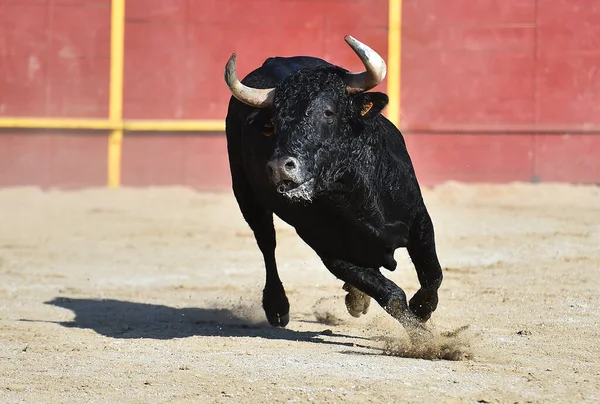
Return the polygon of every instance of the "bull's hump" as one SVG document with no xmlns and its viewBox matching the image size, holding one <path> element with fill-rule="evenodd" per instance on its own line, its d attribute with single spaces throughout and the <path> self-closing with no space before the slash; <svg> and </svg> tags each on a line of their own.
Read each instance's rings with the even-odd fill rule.
<svg viewBox="0 0 600 404">
<path fill-rule="evenodd" d="M 306 56 L 297 56 L 293 57 L 271 57 L 265 60 L 262 66 L 262 69 L 264 73 L 278 81 L 278 82 L 283 80 L 302 69 L 306 68 L 328 66 L 332 66 L 327 62 L 318 58 Z"/>
</svg>

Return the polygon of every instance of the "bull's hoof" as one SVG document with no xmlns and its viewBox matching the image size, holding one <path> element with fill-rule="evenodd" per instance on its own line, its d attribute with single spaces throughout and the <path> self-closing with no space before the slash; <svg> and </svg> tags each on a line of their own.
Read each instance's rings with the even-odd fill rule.
<svg viewBox="0 0 600 404">
<path fill-rule="evenodd" d="M 268 289 L 266 287 L 263 292 L 263 307 L 269 324 L 275 327 L 285 327 L 289 322 L 289 310 L 290 308 L 288 300 L 283 289 L 273 288 Z"/>
<path fill-rule="evenodd" d="M 267 312 L 266 316 L 268 321 L 271 326 L 278 327 L 285 327 L 289 322 L 289 313 L 283 314 L 284 315 L 274 314 L 268 314 Z"/>
<path fill-rule="evenodd" d="M 411 299 L 409 305 L 411 311 L 420 321 L 425 322 L 430 318 L 432 313 L 437 308 L 438 302 L 438 296 L 437 291 L 428 291 L 423 289 L 419 289 Z"/>
<path fill-rule="evenodd" d="M 363 314 L 367 314 L 370 304 L 371 298 L 366 294 L 362 292 L 356 288 L 352 286 L 345 282 L 343 289 L 348 292 L 345 298 L 345 302 L 347 310 L 351 316 L 358 318 Z"/>
</svg>

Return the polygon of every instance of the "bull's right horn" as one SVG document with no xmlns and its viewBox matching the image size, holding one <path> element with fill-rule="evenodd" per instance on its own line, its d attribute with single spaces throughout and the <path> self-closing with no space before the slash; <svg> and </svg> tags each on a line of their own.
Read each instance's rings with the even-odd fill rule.
<svg viewBox="0 0 600 404">
<path fill-rule="evenodd" d="M 229 59 L 226 66 L 224 77 L 231 93 L 236 99 L 250 106 L 261 108 L 265 108 L 272 105 L 275 91 L 275 88 L 262 89 L 258 89 L 246 86 L 238 80 L 236 72 L 236 54 L 234 53 Z"/>
</svg>

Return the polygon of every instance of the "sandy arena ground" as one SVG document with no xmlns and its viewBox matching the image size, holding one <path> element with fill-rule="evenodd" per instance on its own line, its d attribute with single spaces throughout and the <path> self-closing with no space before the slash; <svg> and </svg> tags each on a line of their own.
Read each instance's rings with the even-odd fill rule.
<svg viewBox="0 0 600 404">
<path fill-rule="evenodd" d="M 404 330 L 374 303 L 368 315 L 356 320 L 346 313 L 342 283 L 334 278 L 288 226 L 278 222 L 278 266 L 291 303 L 291 321 L 287 329 L 274 329 L 266 325 L 260 302 L 264 276 L 262 258 L 231 194 L 204 194 L 181 188 L 94 190 L 71 192 L 42 191 L 30 188 L 0 190 L 0 403 L 57 403 L 266 402 L 533 403 L 599 402 L 600 398 L 600 187 L 586 186 L 512 184 L 503 186 L 449 184 L 424 192 L 436 228 L 439 253 L 445 272 L 439 307 L 429 324 L 438 336 L 425 347 L 410 348 Z M 415 273 L 404 249 L 396 253 L 400 268 L 386 273 L 412 296 L 418 286 Z M 438 356 L 462 359 L 457 361 L 434 359 Z"/>
</svg>

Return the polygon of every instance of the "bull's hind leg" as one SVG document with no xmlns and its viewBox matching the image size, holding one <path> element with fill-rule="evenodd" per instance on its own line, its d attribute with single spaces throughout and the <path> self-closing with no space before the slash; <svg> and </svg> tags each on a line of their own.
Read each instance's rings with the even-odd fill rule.
<svg viewBox="0 0 600 404">
<path fill-rule="evenodd" d="M 276 236 L 273 221 L 273 216 L 272 212 L 261 206 L 255 198 L 252 190 L 244 177 L 237 177 L 233 175 L 233 187 L 234 193 L 241 211 L 246 221 L 253 231 L 256 241 L 263 255 L 266 271 L 266 279 L 262 303 L 267 319 L 272 326 L 278 326 L 285 327 L 289 321 L 289 303 L 283 286 L 279 277 L 275 258 Z"/>
<path fill-rule="evenodd" d="M 409 309 L 408 306 L 405 292 L 393 282 L 382 275 L 379 269 L 360 267 L 344 261 L 335 259 L 322 258 L 325 265 L 334 275 L 348 284 L 374 298 L 385 310 L 402 324 L 409 329 L 413 329 L 420 324 L 418 320 Z"/>
<path fill-rule="evenodd" d="M 417 220 L 410 230 L 407 248 L 408 252 L 415 267 L 421 287 L 411 299 L 409 305 L 412 312 L 422 321 L 427 321 L 437 306 L 438 302 L 438 290 L 441 284 L 443 276 L 436 252 L 433 224 L 426 210 L 423 215 Z"/>
</svg>

